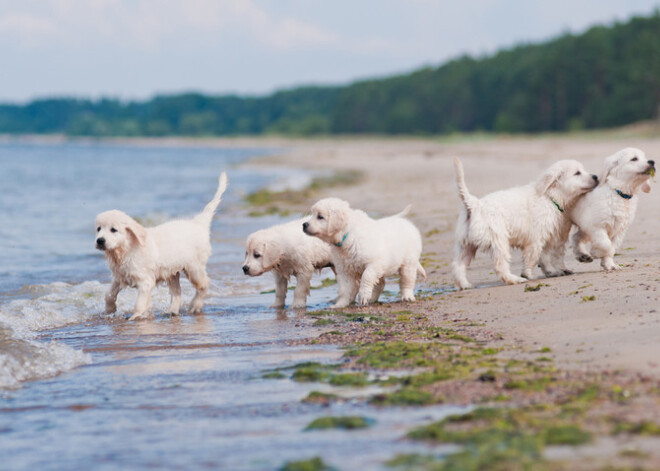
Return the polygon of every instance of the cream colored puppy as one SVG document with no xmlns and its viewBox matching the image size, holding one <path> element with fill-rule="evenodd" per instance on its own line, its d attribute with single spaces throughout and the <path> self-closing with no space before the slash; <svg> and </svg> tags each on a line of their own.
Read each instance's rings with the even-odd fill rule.
<svg viewBox="0 0 660 471">
<path fill-rule="evenodd" d="M 318 238 L 330 245 L 338 283 L 338 297 L 332 308 L 342 308 L 348 306 L 357 297 L 358 304 L 365 305 L 376 302 L 384 289 L 386 276 L 399 274 L 401 297 L 402 301 L 415 301 L 414 288 L 417 274 L 427 276 L 419 262 L 422 249 L 421 235 L 416 227 L 404 217 L 408 212 L 410 207 L 397 215 L 375 220 L 362 211 L 351 209 L 347 202 L 336 198 L 328 198 L 318 201 L 312 208 L 312 217 L 301 226 L 305 233 Z"/>
<path fill-rule="evenodd" d="M 579 262 L 589 263 L 595 258 L 600 258 L 602 267 L 606 272 L 618 269 L 613 259 L 615 252 L 620 246 L 627 230 L 634 218 L 638 202 L 639 191 L 650 192 L 649 180 L 655 172 L 654 161 L 647 159 L 643 151 L 635 148 L 626 148 L 605 159 L 605 169 L 601 178 L 601 184 L 593 191 L 580 200 L 569 212 L 569 217 L 578 228 L 572 238 L 574 254 Z"/>
<path fill-rule="evenodd" d="M 110 289 L 105 298 L 107 313 L 116 312 L 116 301 L 119 291 L 125 287 L 137 288 L 138 296 L 131 320 L 143 318 L 149 312 L 152 290 L 160 281 L 168 284 L 171 296 L 170 313 L 179 314 L 181 295 L 179 279 L 181 271 L 185 274 L 196 289 L 196 293 L 190 305 L 189 313 L 201 312 L 209 283 L 209 279 L 206 272 L 206 263 L 211 254 L 210 227 L 213 216 L 227 187 L 227 178 L 224 172 L 220 176 L 217 191 L 212 201 L 207 204 L 203 211 L 190 220 L 174 220 L 152 228 L 146 228 L 121 211 L 113 210 L 101 213 L 96 218 L 96 248 L 104 252 L 113 276 L 113 281 Z"/>
<path fill-rule="evenodd" d="M 538 180 L 527 185 L 495 192 L 480 198 L 471 195 L 465 183 L 463 167 L 459 160 L 455 158 L 455 164 L 458 192 L 464 205 L 456 225 L 455 257 L 451 267 L 455 285 L 461 290 L 473 287 L 466 278 L 466 270 L 479 249 L 490 250 L 492 254 L 496 273 L 507 284 L 521 283 L 533 278 L 533 270 L 539 261 L 544 248 L 552 245 L 552 241 L 558 237 L 561 226 L 568 224 L 565 212 L 580 196 L 594 188 L 598 181 L 597 176 L 588 174 L 580 162 L 572 160 L 563 160 L 554 164 L 542 174 Z M 522 248 L 524 267 L 522 277 L 513 275 L 510 270 L 511 248 Z"/>
<path fill-rule="evenodd" d="M 245 274 L 251 276 L 259 276 L 271 270 L 274 274 L 276 282 L 275 302 L 271 307 L 284 308 L 288 282 L 291 276 L 296 276 L 296 287 L 294 293 L 293 308 L 305 308 L 310 289 L 310 283 L 313 273 L 327 267 L 333 268 L 330 246 L 318 239 L 305 235 L 301 229 L 304 219 L 300 219 L 254 232 L 247 238 L 245 259 L 242 269 Z"/>
</svg>

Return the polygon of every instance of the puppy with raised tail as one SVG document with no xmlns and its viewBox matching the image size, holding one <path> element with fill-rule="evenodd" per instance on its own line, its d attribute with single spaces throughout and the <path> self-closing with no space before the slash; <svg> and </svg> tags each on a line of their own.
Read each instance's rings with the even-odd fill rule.
<svg viewBox="0 0 660 471">
<path fill-rule="evenodd" d="M 305 235 L 301 229 L 304 219 L 301 219 L 254 232 L 247 238 L 245 259 L 242 269 L 245 274 L 251 276 L 259 276 L 266 272 L 270 271 L 274 272 L 276 282 L 275 303 L 270 307 L 279 308 L 284 308 L 288 282 L 291 276 L 296 276 L 296 285 L 292 307 L 297 309 L 306 307 L 306 300 L 309 293 L 311 279 L 315 271 L 319 272 L 326 267 L 333 268 L 330 246 L 321 240 Z"/>
<path fill-rule="evenodd" d="M 562 160 L 552 165 L 536 181 L 524 186 L 498 191 L 479 198 L 471 195 L 465 183 L 464 172 L 460 160 L 455 159 L 457 187 L 463 206 L 457 222 L 455 240 L 455 255 L 452 265 L 452 274 L 456 288 L 465 289 L 473 287 L 466 278 L 466 270 L 475 256 L 478 249 L 491 250 L 496 274 L 507 284 L 520 283 L 532 279 L 534 266 L 538 263 L 544 248 L 552 244 L 554 239 L 558 238 L 562 224 L 568 224 L 565 211 L 573 205 L 580 196 L 594 188 L 598 182 L 597 176 L 588 174 L 580 162 L 573 160 Z M 510 272 L 511 248 L 520 248 L 523 253 L 523 277 L 516 276 Z"/>
<path fill-rule="evenodd" d="M 402 212 L 396 215 L 376 220 L 372 219 L 363 211 L 352 209 L 347 202 L 336 198 L 328 198 L 318 201 L 312 208 L 312 217 L 301 226 L 305 233 L 318 238 L 330 245 L 338 283 L 338 297 L 332 308 L 342 308 L 347 306 L 357 298 L 357 303 L 361 305 L 371 304 L 377 301 L 385 286 L 385 277 L 400 274 L 400 288 L 402 301 L 415 301 L 414 290 L 417 274 L 426 277 L 425 272 L 419 261 L 422 249 L 422 240 L 418 229 L 405 217 L 409 211 L 410 205 Z"/>
<path fill-rule="evenodd" d="M 146 228 L 120 210 L 113 210 L 100 213 L 96 218 L 96 248 L 104 252 L 113 276 L 112 285 L 105 299 L 107 313 L 115 312 L 118 293 L 125 287 L 137 288 L 138 296 L 131 320 L 143 318 L 149 312 L 152 290 L 160 281 L 168 284 L 171 297 L 169 312 L 178 315 L 181 301 L 180 272 L 184 273 L 196 289 L 196 293 L 190 305 L 189 314 L 201 312 L 210 281 L 206 271 L 206 263 L 211 254 L 210 227 L 212 219 L 227 186 L 227 178 L 224 172 L 220 176 L 217 192 L 201 213 L 189 220 L 175 220 L 150 228 Z"/>
<path fill-rule="evenodd" d="M 589 263 L 595 258 L 600 258 L 602 267 L 606 272 L 618 269 L 613 259 L 615 252 L 620 246 L 627 230 L 634 218 L 638 202 L 640 192 L 651 192 L 649 180 L 655 173 L 655 161 L 647 159 L 644 152 L 635 148 L 626 148 L 605 159 L 605 169 L 601 177 L 601 184 L 593 191 L 580 200 L 569 212 L 569 216 L 578 229 L 572 237 L 574 254 L 579 262 Z"/>
</svg>

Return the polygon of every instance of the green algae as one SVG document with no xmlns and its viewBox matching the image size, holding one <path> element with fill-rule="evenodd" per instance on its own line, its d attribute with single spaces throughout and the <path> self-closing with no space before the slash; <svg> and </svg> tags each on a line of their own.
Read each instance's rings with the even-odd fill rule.
<svg viewBox="0 0 660 471">
<path fill-rule="evenodd" d="M 372 426 L 375 422 L 374 420 L 360 416 L 327 416 L 318 418 L 312 421 L 304 430 L 342 429 L 347 430 L 363 429 Z"/>
</svg>

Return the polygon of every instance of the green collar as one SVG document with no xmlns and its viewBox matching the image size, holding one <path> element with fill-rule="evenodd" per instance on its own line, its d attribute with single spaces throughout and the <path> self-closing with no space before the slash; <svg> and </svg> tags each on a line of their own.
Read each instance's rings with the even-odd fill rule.
<svg viewBox="0 0 660 471">
<path fill-rule="evenodd" d="M 340 242 L 335 244 L 338 247 L 342 247 L 342 246 L 346 239 L 348 235 L 348 231 L 347 233 L 345 233 L 341 241 Z"/>
<path fill-rule="evenodd" d="M 564 212 L 564 210 L 554 199 L 550 198 L 551 202 L 556 206 L 558 210 L 562 213 Z"/>
</svg>

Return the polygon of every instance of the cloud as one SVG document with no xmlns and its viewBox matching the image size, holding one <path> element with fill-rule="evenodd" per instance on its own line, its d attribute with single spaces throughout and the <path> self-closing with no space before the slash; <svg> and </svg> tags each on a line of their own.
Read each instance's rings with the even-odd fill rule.
<svg viewBox="0 0 660 471">
<path fill-rule="evenodd" d="M 52 45 L 53 40 L 68 48 L 102 42 L 149 51 L 165 47 L 172 42 L 189 41 L 203 41 L 214 43 L 225 41 L 250 42 L 281 50 L 294 50 L 338 43 L 337 35 L 319 26 L 293 17 L 280 16 L 266 10 L 252 0 L 45 0 L 38 2 L 27 0 L 23 2 L 0 2 L 0 37 L 21 44 Z"/>
</svg>

